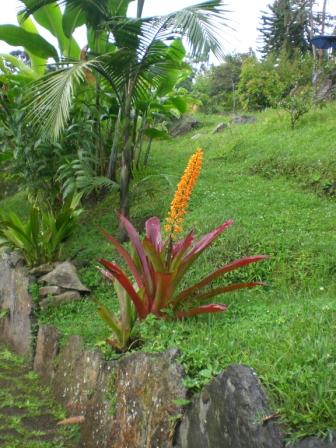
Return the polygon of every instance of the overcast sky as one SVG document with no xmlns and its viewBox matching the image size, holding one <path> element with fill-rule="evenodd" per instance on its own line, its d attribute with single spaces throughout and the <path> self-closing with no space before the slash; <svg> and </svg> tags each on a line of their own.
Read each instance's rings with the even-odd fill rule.
<svg viewBox="0 0 336 448">
<path fill-rule="evenodd" d="M 251 46 L 254 50 L 259 46 L 258 41 L 258 29 L 261 15 L 261 11 L 266 9 L 268 4 L 273 2 L 273 0 L 222 0 L 227 6 L 228 11 L 227 16 L 230 20 L 230 25 L 234 30 L 223 30 L 223 48 L 225 53 L 238 52 L 247 52 Z M 190 5 L 199 3 L 202 0 L 146 0 L 145 4 L 144 15 L 158 15 L 167 13 Z M 16 15 L 22 4 L 16 0 L 0 0 L 2 4 L 0 10 L 0 24 L 17 23 L 16 19 Z M 81 46 L 86 45 L 85 33 L 81 30 L 77 30 L 75 36 Z M 12 48 L 0 40 L 0 52 L 9 52 Z M 136 2 L 132 2 L 128 15 L 134 15 Z M 42 32 L 42 33 L 51 43 L 55 42 L 52 36 Z M 328 0 L 329 6 L 336 4 L 335 0 Z"/>
</svg>

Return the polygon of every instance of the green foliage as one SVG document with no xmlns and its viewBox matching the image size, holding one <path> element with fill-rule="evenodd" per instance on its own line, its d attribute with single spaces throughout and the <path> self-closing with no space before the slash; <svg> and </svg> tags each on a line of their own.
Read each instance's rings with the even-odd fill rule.
<svg viewBox="0 0 336 448">
<path fill-rule="evenodd" d="M 238 86 L 238 93 L 240 101 L 244 109 L 249 110 L 260 110 L 269 107 L 274 107 L 282 96 L 285 87 L 270 61 L 259 62 L 255 57 L 250 57 L 243 62 L 240 80 Z"/>
<path fill-rule="evenodd" d="M 239 82 L 242 64 L 244 60 L 248 55 L 244 54 L 233 54 L 231 55 L 226 55 L 223 63 L 217 66 L 213 66 L 209 69 L 197 76 L 195 83 L 193 86 L 193 93 L 202 103 L 200 110 L 207 113 L 217 113 L 227 111 L 234 111 L 240 107 L 239 106 L 237 91 L 237 86 Z"/>
<path fill-rule="evenodd" d="M 311 109 L 312 105 L 312 94 L 311 90 L 304 89 L 300 91 L 294 92 L 286 98 L 280 102 L 280 106 L 287 111 L 290 115 L 291 128 L 294 129 L 299 119 Z"/>
<path fill-rule="evenodd" d="M 14 25 L 0 25 L 0 40 L 6 41 L 9 45 L 16 46 L 21 46 L 25 47 L 29 51 L 42 59 L 50 57 L 54 58 L 56 61 L 58 58 L 58 54 L 54 47 L 50 44 L 42 37 L 34 33 L 30 33 L 21 28 Z"/>
<path fill-rule="evenodd" d="M 29 266 L 34 266 L 48 262 L 57 260 L 60 255 L 61 245 L 74 231 L 77 224 L 77 219 L 81 212 L 78 208 L 80 197 L 75 195 L 71 200 L 68 200 L 56 213 L 49 209 L 44 210 L 32 205 L 28 221 L 23 221 L 15 212 L 0 212 L 0 246 L 6 246 L 20 251 L 24 257 Z"/>
</svg>

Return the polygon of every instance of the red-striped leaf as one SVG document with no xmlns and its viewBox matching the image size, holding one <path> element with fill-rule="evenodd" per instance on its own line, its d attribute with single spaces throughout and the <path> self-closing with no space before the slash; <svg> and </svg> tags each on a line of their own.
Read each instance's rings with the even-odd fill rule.
<svg viewBox="0 0 336 448">
<path fill-rule="evenodd" d="M 177 256 L 183 255 L 185 251 L 192 244 L 194 236 L 194 231 L 192 230 L 187 234 L 185 238 L 182 239 L 173 245 L 173 247 L 172 254 L 173 258 Z"/>
<path fill-rule="evenodd" d="M 209 291 L 193 296 L 193 299 L 198 300 L 202 300 L 210 298 L 215 296 L 221 294 L 229 292 L 240 289 L 249 288 L 251 288 L 257 286 L 266 286 L 266 283 L 262 282 L 246 282 L 248 283 L 243 283 L 233 284 L 226 286 L 215 288 Z"/>
<path fill-rule="evenodd" d="M 160 311 L 168 306 L 172 296 L 172 273 L 159 272 L 155 272 L 155 281 L 156 291 L 154 301 L 152 308 L 153 314 L 160 315 Z"/>
<path fill-rule="evenodd" d="M 222 304 L 208 304 L 210 305 L 205 305 L 186 311 L 177 312 L 176 315 L 180 319 L 206 313 L 212 313 L 223 312 L 227 311 L 228 307 L 228 305 Z"/>
<path fill-rule="evenodd" d="M 101 232 L 105 237 L 117 250 L 124 260 L 138 285 L 139 289 L 144 287 L 140 274 L 139 274 L 135 265 L 130 255 L 129 254 L 119 242 L 113 237 L 106 232 L 103 228 L 99 227 L 98 227 Z"/>
<path fill-rule="evenodd" d="M 119 219 L 121 224 L 126 231 L 139 257 L 144 276 L 145 282 L 144 286 L 148 295 L 151 295 L 153 288 L 153 284 L 151 276 L 147 258 L 138 233 L 134 227 L 128 219 L 122 215 L 119 215 Z"/>
<path fill-rule="evenodd" d="M 212 282 L 212 281 L 226 273 L 250 264 L 256 262 L 263 260 L 268 257 L 264 255 L 257 256 L 245 257 L 228 264 L 220 268 L 194 285 L 188 288 L 183 291 L 174 299 L 174 303 L 178 303 L 178 302 L 188 298 L 195 292 L 200 289 Z"/>
<path fill-rule="evenodd" d="M 156 271 L 164 271 L 164 261 L 163 256 L 165 255 L 157 251 L 151 241 L 146 237 L 143 241 L 143 247 L 147 256 L 149 259 L 155 270 Z"/>
<path fill-rule="evenodd" d="M 151 217 L 153 218 L 148 219 L 145 224 L 146 232 L 146 236 L 147 238 L 152 244 L 155 247 L 156 251 L 160 253 L 162 250 L 163 245 L 161 231 L 160 222 L 159 218 L 155 217 Z"/>
<path fill-rule="evenodd" d="M 194 256 L 199 254 L 213 242 L 222 232 L 233 224 L 233 220 L 229 220 L 224 223 L 209 233 L 203 236 L 194 246 L 190 253 L 191 254 L 188 254 L 186 258 L 188 259 Z"/>
<path fill-rule="evenodd" d="M 98 261 L 111 273 L 122 286 L 126 291 L 130 298 L 133 302 L 138 314 L 141 319 L 145 318 L 147 313 L 143 302 L 140 297 L 135 290 L 132 284 L 124 272 L 115 264 L 103 259 L 99 259 Z"/>
</svg>

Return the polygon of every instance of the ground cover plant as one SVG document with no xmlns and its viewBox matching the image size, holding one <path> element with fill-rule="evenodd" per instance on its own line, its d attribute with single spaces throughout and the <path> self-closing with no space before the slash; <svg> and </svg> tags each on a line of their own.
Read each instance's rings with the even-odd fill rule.
<svg viewBox="0 0 336 448">
<path fill-rule="evenodd" d="M 236 223 L 217 239 L 209 253 L 204 253 L 187 275 L 185 285 L 195 282 L 212 269 L 247 254 L 267 253 L 270 259 L 227 275 L 230 281 L 260 281 L 266 278 L 269 285 L 266 289 L 243 291 L 224 296 L 230 311 L 214 316 L 201 316 L 178 322 L 163 321 L 150 317 L 137 328 L 144 342 L 143 350 L 156 352 L 174 346 L 182 350 L 181 361 L 187 372 L 186 383 L 194 392 L 232 362 L 239 362 L 252 366 L 261 378 L 271 398 L 274 411 L 279 413 L 291 439 L 312 434 L 324 434 L 335 427 L 334 412 L 336 400 L 333 384 L 336 370 L 334 337 L 336 312 L 335 295 L 335 235 L 336 207 L 333 197 L 325 193 L 323 179 L 334 179 L 333 151 L 335 106 L 331 104 L 323 109 L 312 110 L 304 116 L 294 131 L 289 131 L 288 118 L 277 111 L 258 113 L 256 125 L 234 126 L 224 134 L 213 135 L 211 131 L 219 121 L 217 116 L 201 116 L 205 126 L 200 130 L 199 142 L 205 150 L 204 168 L 190 202 L 185 227 L 199 229 L 199 234 L 205 233 L 230 216 Z M 138 178 L 132 189 L 134 204 L 131 215 L 137 229 L 143 231 L 145 219 L 154 214 L 164 220 L 174 188 L 157 174 L 167 173 L 175 184 L 183 169 L 182 162 L 195 150 L 189 135 L 172 141 L 154 144 L 151 169 L 143 172 L 143 188 L 137 188 Z M 65 246 L 65 257 L 75 256 L 84 282 L 93 289 L 96 297 L 110 308 L 118 301 L 111 297 L 111 288 L 101 281 L 95 265 L 98 256 L 111 257 L 111 244 L 103 242 L 96 225 L 102 226 L 112 234 L 117 230 L 117 218 L 112 211 L 119 198 L 113 193 L 83 215 L 80 235 L 75 235 Z M 66 338 L 69 334 L 82 334 L 89 345 L 100 345 L 108 357 L 119 356 L 104 344 L 110 330 L 94 317 L 95 305 L 88 300 L 44 312 L 40 317 L 41 323 L 55 323 Z M 321 176 L 319 183 L 312 181 L 317 174 Z M 113 259 L 122 262 L 115 250 Z M 102 242 L 97 255 L 97 241 Z"/>
<path fill-rule="evenodd" d="M 13 354 L 0 345 L 0 446 L 11 448 L 27 447 L 32 448 L 57 448 L 74 447 L 78 441 L 78 428 L 61 426 L 57 426 L 57 422 L 62 421 L 65 417 L 65 411 L 58 406 L 50 396 L 50 391 L 46 388 L 41 386 L 37 374 L 30 371 L 30 367 L 24 359 Z"/>
</svg>

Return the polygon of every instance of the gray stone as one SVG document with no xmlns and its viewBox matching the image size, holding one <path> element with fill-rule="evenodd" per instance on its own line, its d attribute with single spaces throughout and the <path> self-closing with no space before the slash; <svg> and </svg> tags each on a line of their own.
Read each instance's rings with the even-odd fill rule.
<svg viewBox="0 0 336 448">
<path fill-rule="evenodd" d="M 47 297 L 47 298 L 40 301 L 40 305 L 41 309 L 46 309 L 50 307 L 56 307 L 60 306 L 64 304 L 70 303 L 74 301 L 81 300 L 82 298 L 79 292 L 77 291 L 72 290 L 71 292 L 70 290 L 61 294 Z"/>
<path fill-rule="evenodd" d="M 52 386 L 54 392 L 59 401 L 69 409 L 72 415 L 80 415 L 84 414 L 87 402 L 91 398 L 95 391 L 99 374 L 103 361 L 100 353 L 92 350 L 85 350 L 83 339 L 78 336 L 71 336 L 61 351 L 57 360 L 57 368 Z"/>
<path fill-rule="evenodd" d="M 49 295 L 56 295 L 61 293 L 62 291 L 62 289 L 58 286 L 45 286 L 40 288 L 39 289 L 39 296 L 41 297 L 45 297 Z"/>
<path fill-rule="evenodd" d="M 253 369 L 240 365 L 232 365 L 216 378 L 208 385 L 204 387 L 200 394 L 196 395 L 183 418 L 177 433 L 177 448 L 283 448 L 282 435 L 278 425 L 273 419 L 264 423 L 263 418 L 271 414 L 264 391 Z"/>
<path fill-rule="evenodd" d="M 109 448 L 109 442 L 113 428 L 116 409 L 117 404 L 115 390 L 115 378 L 116 380 L 115 368 L 116 362 L 104 362 L 100 368 L 94 393 L 87 402 L 85 412 L 85 424 L 81 426 L 81 446 L 84 448 Z"/>
<path fill-rule="evenodd" d="M 16 353 L 25 357 L 30 360 L 33 354 L 32 349 L 32 310 L 33 306 L 32 299 L 28 291 L 29 287 L 29 277 L 26 268 L 20 263 L 16 253 L 10 254 L 3 252 L 0 257 L 0 311 L 4 310 L 3 316 L 0 320 L 0 340 L 4 342 L 12 348 Z"/>
<path fill-rule="evenodd" d="M 58 286 L 62 288 L 80 291 L 81 292 L 90 292 L 90 290 L 82 284 L 78 277 L 76 269 L 73 264 L 69 262 L 65 262 L 58 265 L 50 272 L 39 279 L 40 282 L 51 286 Z"/>
<path fill-rule="evenodd" d="M 200 128 L 201 124 L 197 119 L 191 116 L 184 116 L 179 120 L 174 123 L 171 128 L 170 131 L 171 136 L 174 137 L 183 135 L 187 133 L 193 129 Z"/>
<path fill-rule="evenodd" d="M 29 270 L 29 273 L 34 276 L 37 277 L 47 274 L 53 270 L 59 264 L 56 262 L 52 263 L 46 263 L 39 266 L 33 268 Z"/>
<path fill-rule="evenodd" d="M 222 132 L 229 127 L 228 126 L 226 123 L 222 122 L 220 123 L 219 123 L 213 131 L 213 134 Z"/>
<path fill-rule="evenodd" d="M 252 116 L 240 115 L 242 116 L 236 116 L 232 118 L 231 123 L 236 124 L 241 124 L 254 123 L 256 122 L 256 118 Z"/>
<path fill-rule="evenodd" d="M 336 448 L 336 434 L 335 432 L 329 435 L 331 436 L 324 439 L 313 437 L 306 438 L 299 441 L 289 446 L 288 448 Z"/>
<path fill-rule="evenodd" d="M 169 350 L 166 352 L 154 355 L 143 353 L 138 353 L 123 358 L 117 363 L 115 385 L 115 402 L 117 403 L 115 417 L 110 441 L 107 447 L 112 448 L 126 447 L 130 448 L 151 447 L 172 448 L 175 428 L 182 410 L 177 401 L 185 399 L 187 392 L 182 383 L 184 375 L 183 368 L 175 361 L 179 354 L 178 350 Z"/>
<path fill-rule="evenodd" d="M 50 384 L 55 375 L 55 362 L 59 349 L 59 340 L 60 336 L 58 330 L 53 326 L 41 326 L 38 332 L 36 349 L 34 361 L 34 369 L 40 376 L 42 380 L 45 384 Z"/>
</svg>

